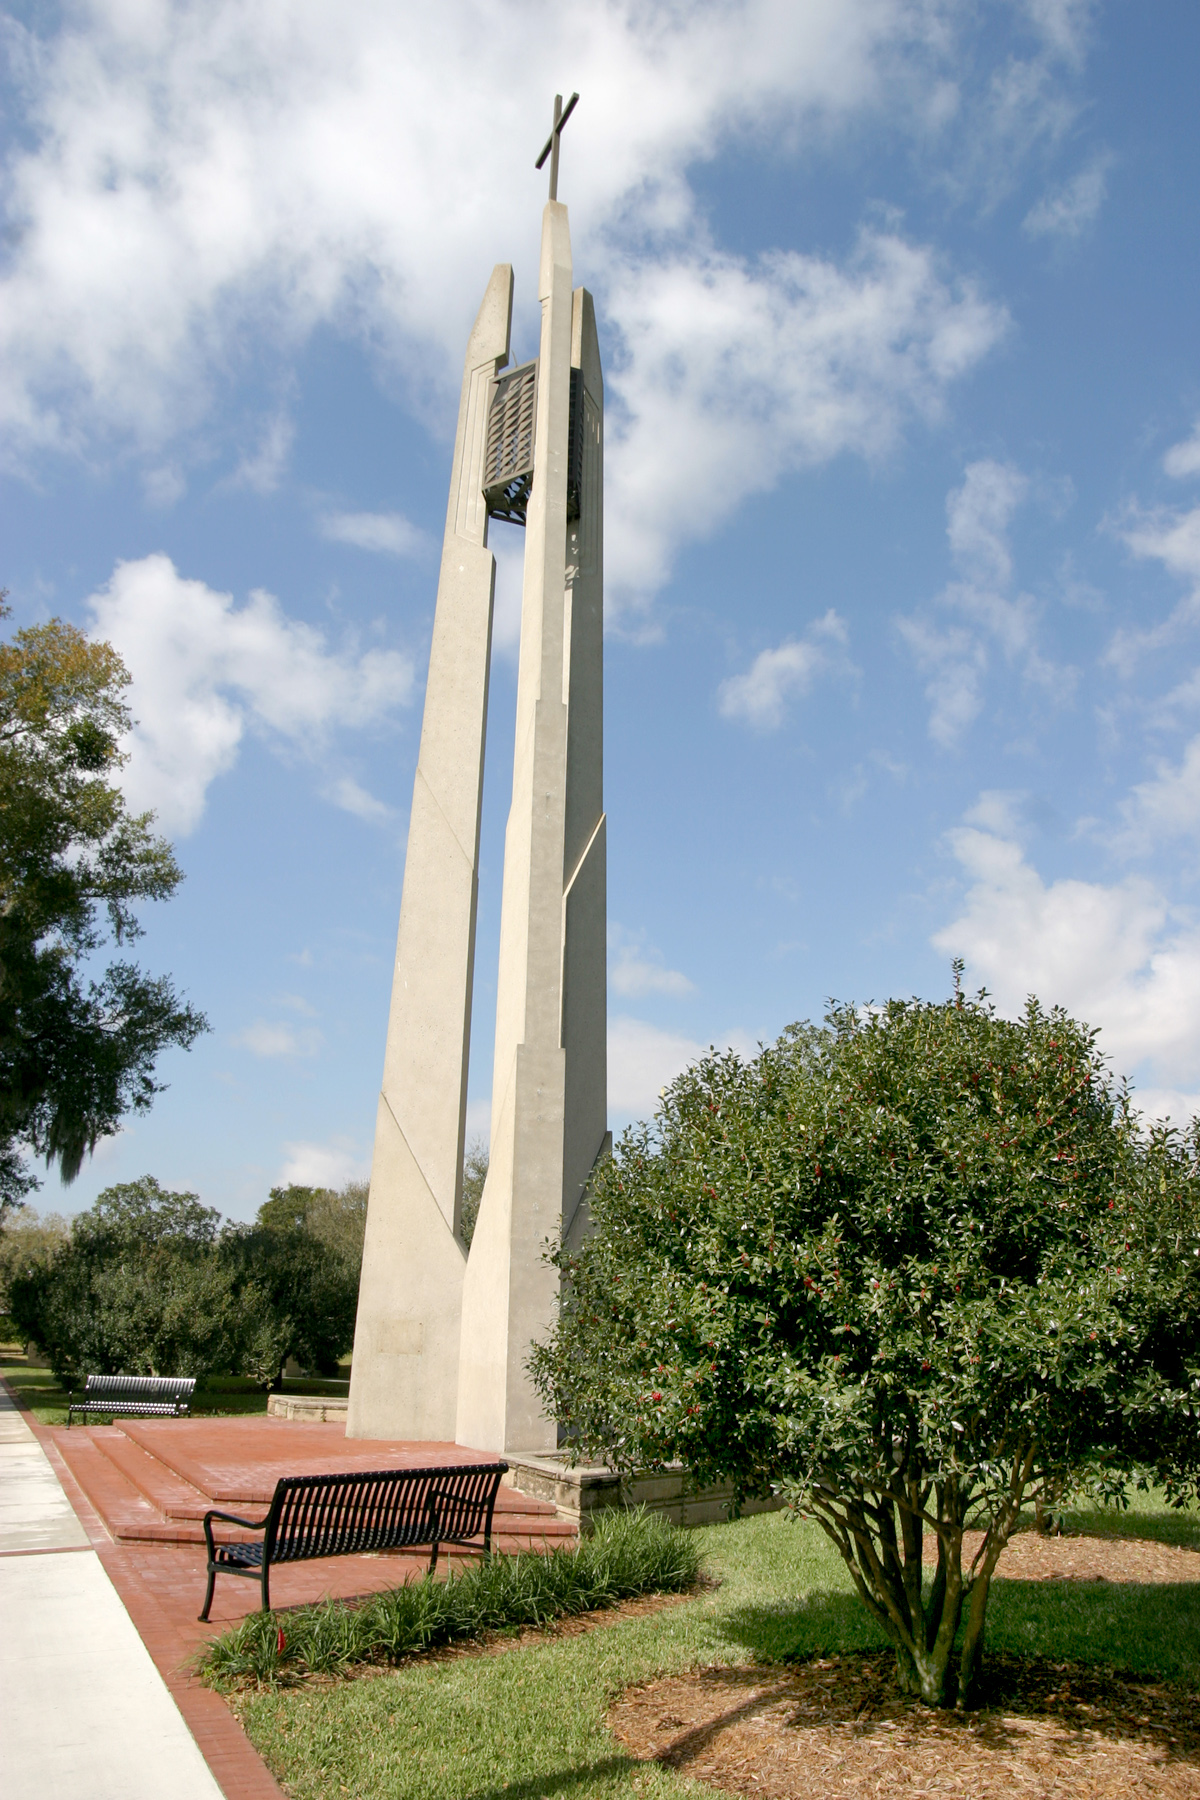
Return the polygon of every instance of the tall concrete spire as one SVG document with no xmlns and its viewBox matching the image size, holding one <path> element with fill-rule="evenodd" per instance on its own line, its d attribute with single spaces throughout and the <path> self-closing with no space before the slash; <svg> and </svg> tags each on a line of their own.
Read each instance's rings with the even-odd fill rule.
<svg viewBox="0 0 1200 1800">
<path fill-rule="evenodd" d="M 352 1371 L 347 1435 L 453 1441 L 456 1419 L 461 1296 L 466 1253 L 459 1236 L 477 899 L 477 872 L 496 560 L 486 548 L 488 515 L 482 487 L 490 399 L 497 373 L 508 360 L 513 285 L 510 265 L 495 267 L 467 346 L 410 827 L 373 1162 Z"/>
<path fill-rule="evenodd" d="M 585 290 L 574 293 L 567 208 L 551 200 L 543 215 L 539 294 L 542 306 L 534 478 L 528 502 L 513 787 L 505 850 L 489 1166 L 463 1294 L 457 1438 L 460 1443 L 532 1450 L 557 1447 L 556 1427 L 544 1414 L 524 1367 L 532 1339 L 543 1335 L 555 1316 L 558 1276 L 542 1260 L 545 1241 L 583 1227 L 579 1212 L 589 1174 L 606 1138 L 606 853 L 602 787 L 602 382 L 593 306 Z"/>
<path fill-rule="evenodd" d="M 555 1449 L 557 1435 L 525 1373 L 530 1344 L 551 1326 L 557 1303 L 557 1275 L 542 1260 L 546 1242 L 583 1233 L 589 1175 L 606 1145 L 606 854 L 603 802 L 603 385 L 592 298 L 574 290 L 567 208 L 552 198 L 543 215 L 539 290 L 542 312 L 539 359 L 505 374 L 512 276 L 496 269 L 468 348 L 405 876 L 395 977 L 373 1167 L 351 1389 L 349 1436 L 448 1440 L 489 1451 Z M 485 547 L 488 514 L 524 523 L 526 534 L 513 784 L 504 859 L 489 1171 L 469 1255 L 461 1244 L 460 1217 L 479 823 L 494 563 Z M 550 150 L 566 118 L 557 102 Z"/>
</svg>

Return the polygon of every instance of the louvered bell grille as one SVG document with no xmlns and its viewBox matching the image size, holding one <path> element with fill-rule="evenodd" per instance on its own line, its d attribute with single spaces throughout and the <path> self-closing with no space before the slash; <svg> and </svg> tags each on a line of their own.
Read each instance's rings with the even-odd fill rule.
<svg viewBox="0 0 1200 1800">
<path fill-rule="evenodd" d="M 524 525 L 534 472 L 538 366 L 537 359 L 499 376 L 490 406 L 482 485 L 489 516 Z M 571 369 L 567 485 L 567 515 L 569 522 L 579 519 L 583 452 L 583 394 L 581 372 Z"/>
<path fill-rule="evenodd" d="M 533 475 L 538 365 L 536 359 L 499 376 L 490 407 L 484 464 L 483 489 L 489 516 L 524 524 Z"/>
<path fill-rule="evenodd" d="M 571 367 L 570 378 L 567 494 L 567 518 L 570 523 L 580 518 L 584 431 L 584 405 L 582 375 L 581 370 Z"/>
</svg>

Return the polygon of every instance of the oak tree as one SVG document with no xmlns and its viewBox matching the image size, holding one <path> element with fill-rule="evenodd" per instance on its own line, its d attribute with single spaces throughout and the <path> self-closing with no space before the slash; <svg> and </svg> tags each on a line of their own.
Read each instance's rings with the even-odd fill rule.
<svg viewBox="0 0 1200 1800">
<path fill-rule="evenodd" d="M 132 721 L 125 698 L 130 678 L 115 650 L 60 619 L 22 630 L 0 646 L 0 1217 L 37 1183 L 28 1169 L 28 1155 L 42 1156 L 69 1183 L 100 1139 L 115 1132 L 128 1110 L 145 1110 L 161 1087 L 154 1073 L 159 1054 L 170 1045 L 189 1047 L 206 1025 L 203 1015 L 179 1000 L 169 977 L 148 975 L 122 954 L 101 968 L 96 960 L 108 942 L 122 950 L 141 934 L 138 905 L 172 895 L 183 878 L 169 843 L 152 831 L 152 813 L 131 814 L 116 779 L 126 759 L 120 744 Z"/>
</svg>

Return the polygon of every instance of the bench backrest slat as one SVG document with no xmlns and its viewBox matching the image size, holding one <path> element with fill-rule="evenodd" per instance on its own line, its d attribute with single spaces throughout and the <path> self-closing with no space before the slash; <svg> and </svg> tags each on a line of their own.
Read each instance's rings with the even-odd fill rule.
<svg viewBox="0 0 1200 1800">
<path fill-rule="evenodd" d="M 272 1563 L 420 1545 L 465 1543 L 488 1531 L 498 1482 L 507 1465 L 502 1463 L 281 1478 L 277 1485 L 267 1523 L 264 1553 Z"/>
<path fill-rule="evenodd" d="M 85 1384 L 85 1398 L 93 1400 L 114 1397 L 145 1400 L 178 1401 L 192 1397 L 196 1383 L 196 1377 L 177 1377 L 130 1375 L 108 1375 L 88 1374 Z"/>
</svg>

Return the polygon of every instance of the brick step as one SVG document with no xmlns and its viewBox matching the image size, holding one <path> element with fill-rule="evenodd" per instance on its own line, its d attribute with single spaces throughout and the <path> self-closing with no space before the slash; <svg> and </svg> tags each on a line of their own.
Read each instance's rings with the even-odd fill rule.
<svg viewBox="0 0 1200 1800">
<path fill-rule="evenodd" d="M 236 1511 L 264 1510 L 270 1503 L 279 1476 L 365 1469 L 490 1461 L 493 1454 L 450 1444 L 415 1444 L 383 1441 L 369 1447 L 361 1440 L 346 1440 L 343 1425 L 298 1423 L 272 1418 L 245 1417 L 236 1419 L 124 1421 L 120 1427 L 124 1435 L 192 1490 L 213 1497 L 209 1504 Z M 533 1497 L 502 1483 L 496 1501 L 497 1527 L 503 1514 L 514 1529 L 541 1529 L 541 1520 L 559 1521 L 553 1502 Z"/>
<path fill-rule="evenodd" d="M 133 1440 L 119 1427 L 99 1427 L 90 1429 L 89 1435 L 96 1446 L 165 1521 L 201 1521 L 214 1502 Z"/>
<path fill-rule="evenodd" d="M 500 1535 L 535 1536 L 544 1535 L 551 1540 L 568 1539 L 574 1540 L 578 1534 L 578 1528 L 574 1521 L 560 1518 L 553 1513 L 544 1515 L 510 1512 L 502 1513 L 497 1507 L 493 1522 L 493 1532 Z"/>
<path fill-rule="evenodd" d="M 149 1466 L 156 1460 L 135 1444 L 121 1443 L 122 1433 L 115 1427 L 94 1427 L 54 1433 L 60 1452 L 112 1536 L 119 1541 L 184 1545 L 205 1543 L 201 1519 L 212 1503 L 164 1468 L 161 1474 Z M 514 1495 L 512 1502 L 496 1512 L 492 1544 L 498 1554 L 538 1551 L 575 1541 L 575 1526 L 554 1516 L 552 1509 L 534 1510 L 542 1504 Z M 448 1545 L 445 1554 L 455 1559 L 471 1557 L 472 1552 Z M 252 1536 L 226 1527 L 220 1534 L 227 1539 Z M 170 1498 L 174 1510 L 169 1514 L 147 1496 L 149 1492 L 163 1504 Z"/>
<path fill-rule="evenodd" d="M 564 1548 L 570 1549 L 575 1547 L 578 1534 L 573 1526 L 568 1526 L 567 1531 L 560 1533 L 540 1530 L 526 1533 L 493 1533 L 493 1549 L 498 1554 L 516 1554 L 528 1551 L 546 1552 Z"/>
<path fill-rule="evenodd" d="M 196 1532 L 202 1541 L 203 1533 L 196 1527 L 166 1520 L 93 1440 L 89 1430 L 56 1433 L 58 1448 L 74 1477 L 114 1538 L 167 1543 L 185 1543 L 193 1541 Z"/>
</svg>

